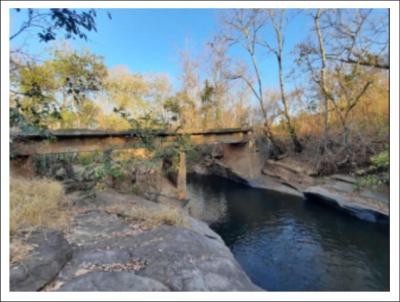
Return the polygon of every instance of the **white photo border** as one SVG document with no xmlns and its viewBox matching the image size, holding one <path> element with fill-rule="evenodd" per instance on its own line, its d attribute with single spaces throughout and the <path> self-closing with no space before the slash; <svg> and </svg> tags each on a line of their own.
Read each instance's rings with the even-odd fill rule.
<svg viewBox="0 0 400 302">
<path fill-rule="evenodd" d="M 399 2 L 395 1 L 53 1 L 1 1 L 1 8 L 1 113 L 1 282 L 1 301 L 160 301 L 257 301 L 382 301 L 400 301 L 399 292 L 399 165 L 399 40 Z M 8 103 L 9 95 L 9 40 L 10 8 L 48 8 L 50 7 L 90 8 L 259 8 L 390 8 L 390 158 L 391 162 L 390 177 L 391 181 L 390 200 L 390 292 L 234 292 L 106 292 L 9 292 L 9 148 L 9 107 Z"/>
</svg>

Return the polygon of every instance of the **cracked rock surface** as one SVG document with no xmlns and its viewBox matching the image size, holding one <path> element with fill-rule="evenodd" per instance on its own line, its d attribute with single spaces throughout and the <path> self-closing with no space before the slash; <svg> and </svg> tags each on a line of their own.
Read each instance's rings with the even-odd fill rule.
<svg viewBox="0 0 400 302">
<path fill-rule="evenodd" d="M 72 226 L 65 236 L 62 249 L 68 256 L 63 258 L 63 262 L 53 268 L 52 272 L 35 283 L 21 287 L 16 278 L 12 279 L 12 290 L 77 291 L 253 291 L 262 290 L 253 284 L 237 262 L 218 234 L 214 232 L 203 222 L 187 216 L 187 227 L 162 224 L 154 227 L 145 227 L 138 221 L 127 220 L 124 216 L 108 212 L 104 200 L 112 196 L 113 200 L 123 204 L 128 208 L 139 204 L 160 209 L 165 206 L 129 195 L 124 195 L 113 192 L 97 198 L 102 204 L 93 204 L 80 209 L 74 217 Z"/>
</svg>

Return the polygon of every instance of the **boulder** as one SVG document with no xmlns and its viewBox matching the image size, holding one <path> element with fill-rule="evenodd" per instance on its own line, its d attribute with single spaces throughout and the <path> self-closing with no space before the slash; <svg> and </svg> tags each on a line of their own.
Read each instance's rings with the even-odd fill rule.
<svg viewBox="0 0 400 302">
<path fill-rule="evenodd" d="M 86 212 L 76 215 L 68 239 L 75 246 L 72 258 L 63 268 L 53 283 L 62 285 L 56 288 L 50 286 L 48 290 L 80 291 L 144 291 L 161 290 L 184 291 L 250 291 L 261 290 L 251 282 L 219 235 L 209 228 L 207 224 L 188 216 L 182 211 L 187 222 L 184 226 L 156 225 L 150 228 L 142 227 L 140 222 L 127 219 L 122 215 L 117 215 L 101 208 L 118 202 L 128 208 L 137 205 L 143 208 L 161 211 L 168 205 L 152 202 L 139 197 L 131 197 L 111 191 L 97 194 L 97 209 L 90 209 Z M 138 264 L 132 267 L 131 263 Z"/>
<path fill-rule="evenodd" d="M 92 177 L 90 176 L 91 172 L 90 170 L 81 165 L 72 165 L 73 170 L 74 178 L 76 181 L 91 180 Z"/>
<path fill-rule="evenodd" d="M 10 267 L 10 287 L 11 291 L 38 291 L 51 281 L 56 276 L 66 263 L 72 257 L 72 249 L 68 242 L 64 238 L 61 232 L 45 229 L 32 232 L 27 240 L 28 243 L 35 246 L 34 250 L 29 255 L 27 259 Z"/>
<path fill-rule="evenodd" d="M 314 180 L 310 175 L 313 175 L 313 172 L 307 167 L 300 163 L 290 161 L 289 158 L 285 160 L 277 161 L 271 160 L 267 160 L 262 170 L 262 174 L 269 176 L 278 180 L 285 183 L 289 183 L 298 188 L 304 188 L 313 184 Z"/>
<path fill-rule="evenodd" d="M 59 291 L 168 291 L 168 288 L 164 285 L 157 281 L 149 278 L 137 276 L 135 273 L 129 272 L 91 272 L 76 278 L 59 288 Z"/>
<path fill-rule="evenodd" d="M 262 290 L 253 284 L 237 262 L 220 237 L 204 224 L 195 221 L 192 227 L 196 230 L 164 225 L 152 230 L 135 235 L 127 235 L 123 237 L 105 238 L 97 243 L 91 242 L 89 246 L 81 246 L 76 250 L 72 259 L 59 274 L 58 279 L 63 285 L 59 290 L 92 290 L 105 291 L 109 290 L 134 291 L 161 290 L 184 291 L 255 291 Z M 133 272 L 111 272 L 114 274 L 107 274 L 97 271 L 85 271 L 85 267 L 92 265 L 96 267 L 127 263 L 133 259 L 141 261 L 144 266 Z M 118 278 L 119 282 L 108 284 L 107 280 L 114 278 Z M 140 280 L 137 276 L 145 278 Z"/>
<path fill-rule="evenodd" d="M 140 234 L 133 239 L 135 245 L 131 252 L 133 256 L 142 259 L 146 259 L 146 266 L 136 274 L 154 279 L 166 285 L 173 291 L 253 291 L 262 290 L 253 284 L 237 262 L 230 251 L 225 245 L 217 234 L 210 230 L 204 231 L 204 226 L 197 226 L 201 233 L 188 229 L 184 229 L 171 226 L 163 226 L 152 231 Z"/>
<path fill-rule="evenodd" d="M 61 167 L 56 170 L 54 175 L 57 180 L 63 180 L 67 178 L 67 175 L 65 169 L 62 167 Z"/>
</svg>

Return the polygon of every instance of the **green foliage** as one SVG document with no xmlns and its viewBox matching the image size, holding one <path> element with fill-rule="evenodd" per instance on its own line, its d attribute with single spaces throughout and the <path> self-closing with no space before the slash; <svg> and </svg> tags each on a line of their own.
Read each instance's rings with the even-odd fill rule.
<svg viewBox="0 0 400 302">
<path fill-rule="evenodd" d="M 203 161 L 201 151 L 200 149 L 193 146 L 193 147 L 186 151 L 186 161 L 188 166 L 189 166 L 193 164 L 198 164 L 202 159 Z"/>
<path fill-rule="evenodd" d="M 204 86 L 203 90 L 201 94 L 201 99 L 203 104 L 206 105 L 212 102 L 212 97 L 214 94 L 215 93 L 214 88 L 213 86 L 210 86 L 208 80 L 206 80 Z"/>
<path fill-rule="evenodd" d="M 101 58 L 86 52 L 79 52 L 67 50 L 55 50 L 51 59 L 39 64 L 21 64 L 13 74 L 11 87 L 15 87 L 15 91 L 12 91 L 10 111 L 11 117 L 11 126 L 23 128 L 32 127 L 39 129 L 47 128 L 58 123 L 63 127 L 71 128 L 77 123 L 86 128 L 93 126 L 94 116 L 98 113 L 98 109 L 90 99 L 94 94 L 102 89 L 104 79 L 107 75 L 107 70 L 103 63 Z"/>
<path fill-rule="evenodd" d="M 132 129 L 136 129 L 142 132 L 140 134 L 142 140 L 146 140 L 150 135 L 151 137 L 153 132 L 159 130 L 163 130 L 167 128 L 167 124 L 160 120 L 159 118 L 155 117 L 149 112 L 135 118 L 125 107 L 114 107 L 113 111 L 129 123 Z"/>
<path fill-rule="evenodd" d="M 11 35 L 10 40 L 12 40 L 26 30 L 34 28 L 40 28 L 41 32 L 38 32 L 39 41 L 44 42 L 48 42 L 56 39 L 58 31 L 64 31 L 64 39 L 73 39 L 78 38 L 87 40 L 87 36 L 86 32 L 97 31 L 95 22 L 96 12 L 94 9 L 76 11 L 75 9 L 61 8 L 54 8 L 47 10 L 42 10 L 29 8 L 22 11 L 27 11 L 27 20 L 23 22 L 19 30 L 15 33 Z M 23 10 L 17 7 L 16 11 L 20 12 Z M 109 18 L 111 18 L 110 14 L 108 12 Z"/>
<path fill-rule="evenodd" d="M 10 111 L 10 118 L 11 126 L 32 127 L 40 129 L 41 128 L 45 128 L 48 123 L 59 118 L 59 114 L 58 109 L 55 103 L 55 99 L 54 95 L 56 90 L 56 84 L 54 80 L 54 73 L 51 67 L 47 64 L 39 65 L 34 64 L 20 67 L 18 71 L 18 75 L 13 79 L 18 82 L 12 83 L 19 88 L 12 96 Z"/>
<path fill-rule="evenodd" d="M 93 167 L 94 176 L 97 181 L 102 181 L 106 179 L 106 178 L 110 176 L 114 179 L 118 181 L 122 179 L 123 175 L 123 167 L 122 162 L 112 160 L 111 156 L 112 150 L 104 152 L 100 162 L 95 164 Z"/>
<path fill-rule="evenodd" d="M 370 158 L 371 164 L 367 169 L 363 170 L 358 170 L 357 174 L 360 178 L 357 184 L 358 187 L 366 186 L 375 188 L 383 184 L 389 185 L 390 181 L 390 177 L 389 173 L 390 163 L 389 152 L 388 147 L 387 149 L 375 155 Z"/>
<path fill-rule="evenodd" d="M 389 169 L 390 161 L 389 155 L 389 151 L 387 148 L 386 150 L 376 155 L 371 157 L 372 166 L 377 170 L 381 170 L 381 169 L 385 170 Z"/>
<path fill-rule="evenodd" d="M 56 171 L 60 168 L 70 168 L 68 171 L 72 177 L 72 165 L 77 154 L 71 153 L 61 153 L 59 154 L 49 154 L 37 155 L 33 156 L 33 160 L 36 173 L 41 176 L 49 177 L 53 177 Z M 53 138 L 49 138 L 50 140 Z"/>
<path fill-rule="evenodd" d="M 175 114 L 179 115 L 181 112 L 181 108 L 176 98 L 172 97 L 166 99 L 164 103 L 163 104 L 163 108 L 168 111 Z"/>
<path fill-rule="evenodd" d="M 80 104 L 83 100 L 88 99 L 90 93 L 101 91 L 105 79 L 107 75 L 107 71 L 102 58 L 92 54 L 87 51 L 80 52 L 72 51 L 68 51 L 56 49 L 53 54 L 54 58 L 49 63 L 55 72 L 54 71 L 54 76 L 57 82 L 59 88 L 64 95 L 72 96 L 76 104 Z"/>
</svg>

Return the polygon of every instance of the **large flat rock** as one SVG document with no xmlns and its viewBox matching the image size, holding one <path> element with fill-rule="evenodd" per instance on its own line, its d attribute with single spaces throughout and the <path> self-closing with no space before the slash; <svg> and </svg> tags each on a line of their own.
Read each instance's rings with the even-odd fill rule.
<svg viewBox="0 0 400 302">
<path fill-rule="evenodd" d="M 233 181 L 247 185 L 254 188 L 275 191 L 286 194 L 292 195 L 298 197 L 304 197 L 302 192 L 296 186 L 291 184 L 287 181 L 283 179 L 269 175 L 265 175 L 261 174 L 261 167 L 254 167 L 254 170 L 259 170 L 259 173 L 255 173 L 251 176 L 242 173 L 238 170 L 226 165 L 221 162 L 216 161 L 208 167 L 207 174 L 215 175 L 229 179 Z"/>
<path fill-rule="evenodd" d="M 205 234 L 201 234 L 189 229 L 182 229 L 170 226 L 162 226 L 156 230 L 146 233 L 141 234 L 133 239 L 136 244 L 132 252 L 137 258 L 145 258 L 147 264 L 145 268 L 137 273 L 140 275 L 155 279 L 167 285 L 171 290 L 178 291 L 254 291 L 260 289 L 254 285 L 243 271 L 229 250 L 215 233 L 209 231 Z"/>
<path fill-rule="evenodd" d="M 342 210 L 358 218 L 373 222 L 388 222 L 389 210 L 388 203 L 382 201 L 377 199 L 370 198 L 351 189 L 350 184 L 346 183 L 340 184 L 336 183 L 332 185 L 326 184 L 307 188 L 304 192 L 305 197 L 313 201 L 321 202 L 325 204 Z"/>
<path fill-rule="evenodd" d="M 88 247 L 82 246 L 75 251 L 72 259 L 59 274 L 58 281 L 63 285 L 58 290 L 62 290 L 133 291 L 169 290 L 176 291 L 252 291 L 260 289 L 253 284 L 241 268 L 219 236 L 206 226 L 196 221 L 194 228 L 198 231 L 165 225 L 137 235 L 105 239 L 94 246 L 92 241 Z M 110 271 L 114 275 L 106 274 L 97 268 L 127 263 L 133 259 L 140 260 L 144 265 L 135 271 L 121 272 Z M 114 282 L 110 284 L 106 281 L 113 276 L 119 278 L 120 282 Z M 144 277 L 143 281 L 137 277 Z"/>
<path fill-rule="evenodd" d="M 44 229 L 35 231 L 28 237 L 27 242 L 35 246 L 34 250 L 28 255 L 27 259 L 11 267 L 10 274 L 10 287 L 11 291 L 38 291 L 53 279 L 72 256 L 72 249 L 61 233 L 57 231 Z"/>
<path fill-rule="evenodd" d="M 185 226 L 158 225 L 152 228 L 142 228 L 133 221 L 127 220 L 123 216 L 108 212 L 100 205 L 97 209 L 90 208 L 82 213 L 76 215 L 71 229 L 67 237 L 74 247 L 72 257 L 59 273 L 56 279 L 46 290 L 72 291 L 193 291 L 251 291 L 262 290 L 251 282 L 219 235 L 209 228 L 207 224 L 188 216 L 184 213 L 187 222 Z M 95 204 L 108 206 L 105 200 L 111 199 L 127 207 L 139 205 L 148 209 L 162 211 L 165 205 L 122 194 L 108 192 L 98 196 L 102 201 Z"/>
<path fill-rule="evenodd" d="M 77 277 L 61 287 L 59 291 L 168 291 L 168 288 L 164 285 L 157 281 L 149 278 L 137 276 L 135 273 L 127 272 L 91 272 L 84 275 Z"/>
</svg>

